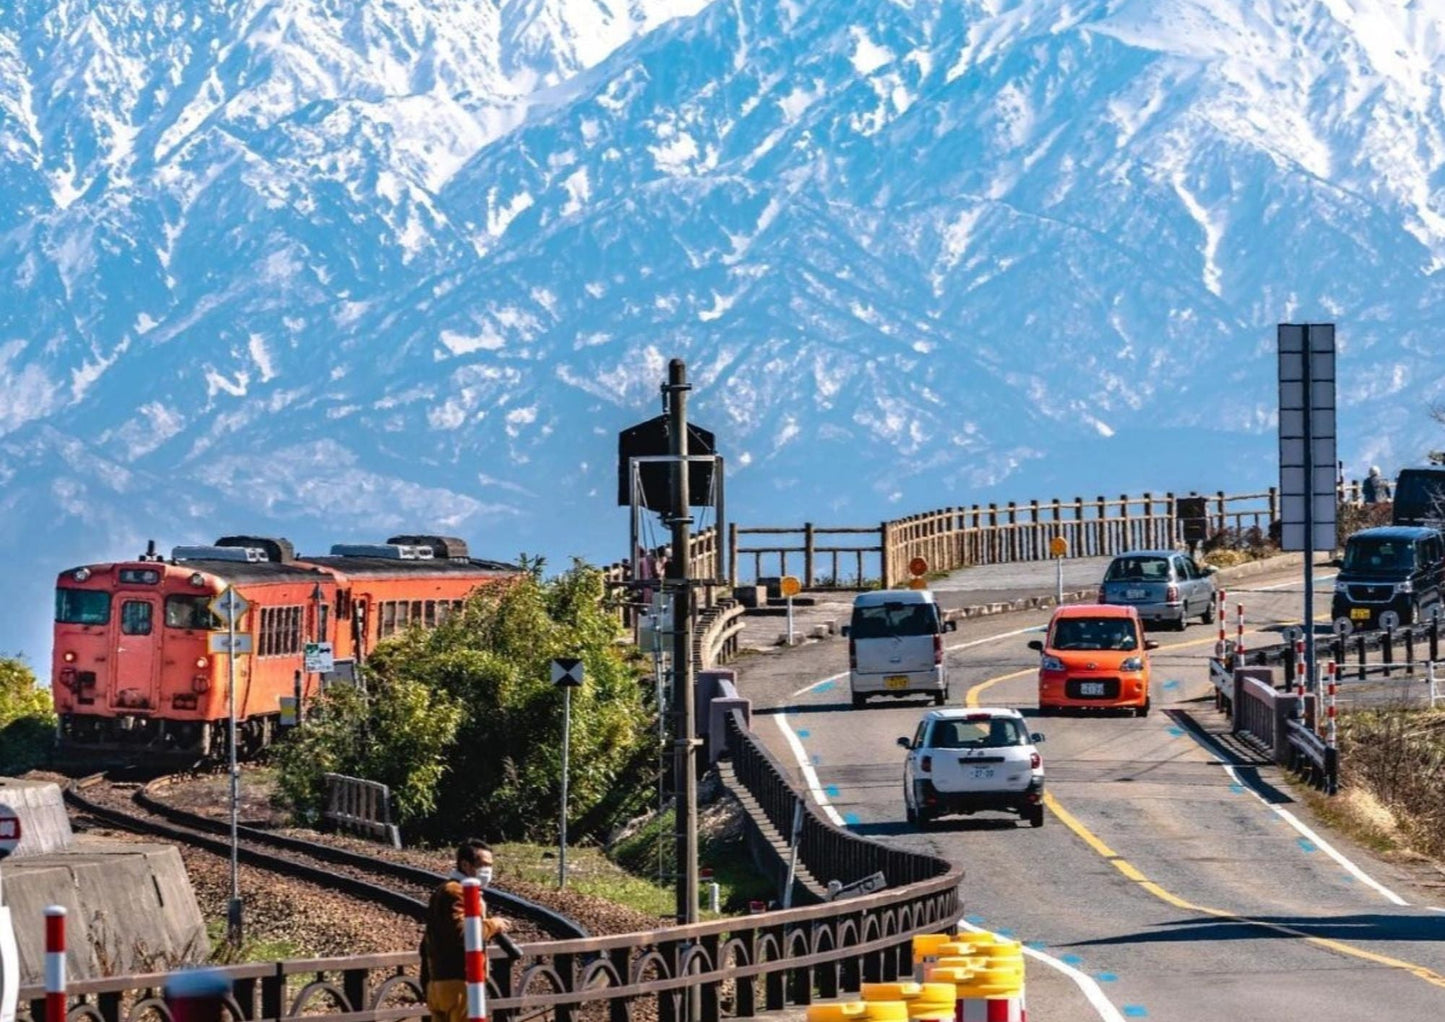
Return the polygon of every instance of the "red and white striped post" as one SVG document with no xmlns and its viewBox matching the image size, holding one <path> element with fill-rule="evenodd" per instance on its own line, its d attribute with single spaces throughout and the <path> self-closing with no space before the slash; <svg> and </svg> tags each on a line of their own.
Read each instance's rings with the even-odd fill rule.
<svg viewBox="0 0 1445 1022">
<path fill-rule="evenodd" d="M 44 969 L 45 991 L 45 1022 L 65 1022 L 67 1013 L 66 950 L 65 922 L 67 911 L 63 906 L 52 905 L 45 908 L 45 964 Z"/>
<path fill-rule="evenodd" d="M 1337 705 L 1336 701 L 1337 691 L 1336 685 L 1337 675 L 1337 667 L 1334 660 L 1329 660 L 1326 665 L 1326 714 L 1327 724 L 1326 741 L 1327 747 L 1332 749 L 1336 748 L 1337 734 Z"/>
<path fill-rule="evenodd" d="M 1307 719 L 1306 706 L 1306 683 L 1305 644 L 1303 638 L 1297 638 L 1294 643 L 1294 667 L 1298 714 L 1301 719 Z"/>
<path fill-rule="evenodd" d="M 1216 592 L 1216 619 L 1218 623 L 1218 633 L 1215 652 L 1216 658 L 1223 662 L 1227 650 L 1226 628 L 1227 606 L 1227 594 L 1223 589 Z"/>
<path fill-rule="evenodd" d="M 467 1017 L 468 1022 L 486 1022 L 487 1016 L 486 993 L 487 967 L 484 937 L 484 911 L 480 881 L 475 878 L 465 878 L 463 884 L 465 973 Z"/>
<path fill-rule="evenodd" d="M 1244 608 L 1242 602 L 1236 606 L 1237 614 L 1237 630 L 1234 661 L 1235 668 L 1243 667 L 1245 650 L 1244 637 Z"/>
</svg>

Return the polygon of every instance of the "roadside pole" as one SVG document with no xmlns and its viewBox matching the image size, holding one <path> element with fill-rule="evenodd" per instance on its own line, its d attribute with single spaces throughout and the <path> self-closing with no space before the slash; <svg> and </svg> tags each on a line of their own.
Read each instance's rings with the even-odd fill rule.
<svg viewBox="0 0 1445 1022">
<path fill-rule="evenodd" d="M 567 876 L 567 832 L 568 788 L 570 749 L 570 700 L 572 688 L 580 687 L 583 681 L 584 669 L 580 658 L 556 658 L 551 661 L 551 679 L 554 686 L 562 689 L 564 703 L 563 720 L 559 837 L 558 889 L 565 889 Z"/>
<path fill-rule="evenodd" d="M 228 939 L 234 947 L 239 947 L 243 936 L 242 919 L 242 904 L 239 885 L 238 846 L 240 775 L 238 762 L 236 693 L 237 687 L 237 657 L 253 652 L 252 635 L 237 633 L 237 624 L 251 606 L 231 585 L 211 601 L 210 608 L 213 614 L 225 624 L 225 632 L 213 632 L 208 638 L 208 648 L 211 653 L 226 652 L 228 659 L 228 746 L 230 774 L 230 843 L 231 898 L 228 907 Z"/>
<path fill-rule="evenodd" d="M 1056 564 L 1056 606 L 1062 606 L 1064 595 L 1062 567 L 1063 558 L 1068 554 L 1068 543 L 1066 538 L 1062 536 L 1055 536 L 1050 541 L 1050 554 L 1054 557 Z"/>
<path fill-rule="evenodd" d="M 780 592 L 786 598 L 787 620 L 787 644 L 790 648 L 794 643 L 794 628 L 793 597 L 801 591 L 801 584 L 795 576 L 788 575 L 783 577 L 780 581 Z"/>
</svg>

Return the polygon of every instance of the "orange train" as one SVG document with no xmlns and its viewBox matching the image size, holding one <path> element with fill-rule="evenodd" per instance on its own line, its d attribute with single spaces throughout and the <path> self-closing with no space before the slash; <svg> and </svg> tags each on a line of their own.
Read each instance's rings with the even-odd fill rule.
<svg viewBox="0 0 1445 1022">
<path fill-rule="evenodd" d="M 474 588 L 516 578 L 521 569 L 514 565 L 471 558 L 464 542 L 449 536 L 392 536 L 385 544 L 335 545 L 328 556 L 297 556 L 288 540 L 245 536 L 222 537 L 212 546 L 175 547 L 169 560 L 156 553 L 154 543 L 136 561 L 87 565 L 62 571 L 57 578 L 52 683 L 62 749 L 175 751 L 208 756 L 225 748 L 229 707 L 230 655 L 208 652 L 208 635 L 223 627 L 209 606 L 230 585 L 249 605 L 236 633 L 250 636 L 252 652 L 236 654 L 237 750 L 253 751 L 269 743 L 281 719 L 281 698 L 294 695 L 299 673 L 306 698 L 327 681 L 356 679 L 375 643 L 415 623 L 432 628 L 457 611 Z M 331 642 L 335 669 L 326 676 L 303 675 L 305 644 Z"/>
</svg>

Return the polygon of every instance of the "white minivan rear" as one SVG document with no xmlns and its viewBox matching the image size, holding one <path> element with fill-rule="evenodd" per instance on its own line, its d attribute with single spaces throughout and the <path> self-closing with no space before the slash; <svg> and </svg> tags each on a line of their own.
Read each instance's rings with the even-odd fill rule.
<svg viewBox="0 0 1445 1022">
<path fill-rule="evenodd" d="M 860 594 L 854 601 L 850 623 L 844 631 L 849 641 L 851 698 L 855 709 L 864 706 L 869 695 L 885 695 L 899 697 L 922 693 L 932 697 L 936 705 L 943 705 L 949 694 L 944 660 L 942 634 L 955 628 L 954 622 L 945 621 L 932 593 L 926 590 L 888 590 Z"/>
</svg>

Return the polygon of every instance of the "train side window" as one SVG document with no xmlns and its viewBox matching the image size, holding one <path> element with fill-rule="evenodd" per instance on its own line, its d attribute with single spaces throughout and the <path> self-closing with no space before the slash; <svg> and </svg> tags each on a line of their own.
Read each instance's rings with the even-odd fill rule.
<svg viewBox="0 0 1445 1022">
<path fill-rule="evenodd" d="M 414 624 L 421 624 L 423 621 L 423 601 L 413 601 L 411 605 L 410 623 Z"/>
<path fill-rule="evenodd" d="M 149 602 L 141 601 L 126 601 L 122 603 L 121 628 L 123 634 L 132 635 L 150 635 L 152 630 L 152 606 Z"/>
<path fill-rule="evenodd" d="M 286 647 L 284 652 L 291 654 L 299 653 L 301 649 L 301 642 L 303 611 L 302 606 L 295 606 L 287 609 L 287 618 Z"/>
<path fill-rule="evenodd" d="M 324 603 L 318 603 L 317 608 L 318 617 L 317 628 L 319 641 L 328 641 L 329 633 L 328 627 L 329 623 L 329 606 Z"/>
<path fill-rule="evenodd" d="M 383 601 L 381 607 L 379 638 L 385 638 L 389 636 L 397 629 L 397 605 L 395 601 Z"/>
<path fill-rule="evenodd" d="M 434 601 L 426 601 L 423 608 L 424 612 L 423 622 L 425 627 L 429 629 L 435 628 L 437 624 L 437 603 Z"/>
<path fill-rule="evenodd" d="M 208 606 L 209 598 L 203 596 L 167 595 L 165 605 L 165 625 L 170 628 L 208 630 L 216 628 L 219 622 L 215 619 Z"/>
</svg>

